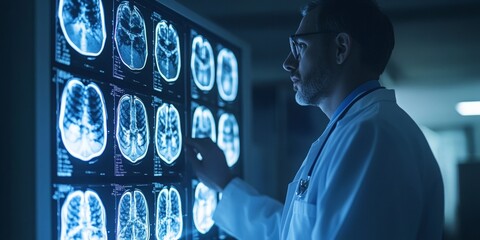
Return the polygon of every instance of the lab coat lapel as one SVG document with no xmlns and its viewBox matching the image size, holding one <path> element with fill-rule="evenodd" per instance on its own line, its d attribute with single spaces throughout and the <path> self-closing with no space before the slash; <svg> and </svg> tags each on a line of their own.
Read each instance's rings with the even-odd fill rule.
<svg viewBox="0 0 480 240">
<path fill-rule="evenodd" d="M 336 123 L 331 121 L 327 126 L 323 133 L 322 134 L 318 139 L 317 141 L 313 143 L 308 154 L 306 159 L 305 160 L 305 166 L 302 172 L 302 177 L 307 177 L 308 173 L 308 172 L 314 163 L 316 162 L 315 159 L 320 157 L 320 155 L 321 147 L 325 144 L 328 139 L 329 132 L 333 130 L 332 129 Z M 317 164 L 319 164 L 317 159 Z"/>
<path fill-rule="evenodd" d="M 292 218 L 293 208 L 292 210 L 293 205 L 292 204 L 294 200 L 295 196 L 295 192 L 298 185 L 300 179 L 306 178 L 311 165 L 315 162 L 315 158 L 319 158 L 319 152 L 322 145 L 326 139 L 326 132 L 329 131 L 331 126 L 327 126 L 323 134 L 312 144 L 306 157 L 301 166 L 294 179 L 288 186 L 284 209 L 282 216 L 282 227 L 281 233 L 282 239 L 286 239 L 289 234 L 290 229 L 290 225 Z"/>
</svg>

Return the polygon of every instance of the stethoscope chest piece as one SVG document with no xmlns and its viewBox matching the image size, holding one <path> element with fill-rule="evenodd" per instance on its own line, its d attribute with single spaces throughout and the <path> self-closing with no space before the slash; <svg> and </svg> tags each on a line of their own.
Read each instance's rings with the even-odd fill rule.
<svg viewBox="0 0 480 240">
<path fill-rule="evenodd" d="M 309 176 L 305 179 L 300 179 L 296 192 L 297 197 L 301 198 L 302 197 L 303 197 L 307 190 L 308 189 L 310 177 Z"/>
</svg>

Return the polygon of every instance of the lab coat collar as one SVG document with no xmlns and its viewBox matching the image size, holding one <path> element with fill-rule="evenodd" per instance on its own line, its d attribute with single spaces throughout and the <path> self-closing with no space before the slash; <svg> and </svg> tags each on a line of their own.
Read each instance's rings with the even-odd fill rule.
<svg viewBox="0 0 480 240">
<path fill-rule="evenodd" d="M 394 90 L 384 89 L 379 89 L 367 95 L 366 95 L 353 104 L 350 109 L 347 110 L 344 117 L 348 117 L 350 115 L 355 114 L 360 111 L 372 104 L 377 103 L 383 101 L 387 101 L 396 102 Z M 308 175 L 308 172 L 317 157 L 321 147 L 327 139 L 328 131 L 329 133 L 334 125 L 335 124 L 331 124 L 332 120 L 327 126 L 320 137 L 312 144 L 308 153 L 293 181 L 298 181 L 299 179 L 304 178 Z M 331 119 L 336 123 L 337 119 Z"/>
<path fill-rule="evenodd" d="M 352 106 L 346 114 L 345 117 L 355 114 L 373 104 L 386 101 L 396 103 L 396 100 L 395 91 L 391 89 L 380 89 L 367 95 L 360 100 Z"/>
<path fill-rule="evenodd" d="M 389 101 L 396 102 L 394 90 L 384 89 L 379 89 L 363 97 L 352 105 L 351 107 L 345 115 L 345 117 L 360 111 L 366 107 L 372 104 L 382 101 Z M 297 181 L 302 178 L 306 177 L 311 166 L 315 162 L 315 158 L 318 157 L 318 153 L 320 150 L 320 148 L 326 139 L 329 132 L 333 126 L 333 124 L 329 124 L 333 121 L 331 121 L 323 132 L 321 136 L 314 142 L 312 144 L 307 155 L 295 177 L 294 176 L 294 181 Z M 336 120 L 337 119 L 331 119 Z"/>
<path fill-rule="evenodd" d="M 360 85 L 351 92 L 340 104 L 332 116 L 329 124 L 336 121 L 336 119 L 352 102 L 356 98 L 361 94 L 368 91 L 381 87 L 381 86 L 378 80 L 372 80 L 365 82 Z"/>
</svg>

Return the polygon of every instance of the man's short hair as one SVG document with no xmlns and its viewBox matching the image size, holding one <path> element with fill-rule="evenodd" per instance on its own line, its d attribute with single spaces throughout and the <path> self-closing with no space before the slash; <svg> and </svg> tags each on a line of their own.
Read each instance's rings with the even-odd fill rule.
<svg viewBox="0 0 480 240">
<path fill-rule="evenodd" d="M 320 13 L 318 17 L 320 30 L 331 30 L 341 32 L 345 32 L 360 44 L 361 48 L 361 56 L 366 66 L 371 68 L 374 73 L 380 75 L 384 70 L 390 58 L 394 45 L 394 36 L 393 27 L 388 17 L 382 13 L 377 4 L 372 0 L 313 0 L 303 8 L 302 13 L 305 16 L 312 8 L 320 7 Z"/>
</svg>

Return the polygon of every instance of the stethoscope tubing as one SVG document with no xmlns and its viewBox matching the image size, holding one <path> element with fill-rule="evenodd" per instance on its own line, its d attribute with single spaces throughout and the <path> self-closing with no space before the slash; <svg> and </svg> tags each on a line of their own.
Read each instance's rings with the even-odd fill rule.
<svg viewBox="0 0 480 240">
<path fill-rule="evenodd" d="M 310 167 L 306 179 L 300 179 L 299 184 L 297 188 L 296 194 L 298 197 L 302 197 L 307 190 L 308 190 L 309 182 L 318 159 L 331 134 L 334 130 L 335 129 L 337 124 L 346 114 L 353 105 L 358 101 L 369 94 L 375 91 L 380 89 L 384 89 L 384 87 L 379 86 L 381 87 L 376 87 L 363 92 L 353 99 L 342 111 L 334 121 L 332 126 L 327 134 L 327 135 L 316 155 L 314 159 L 314 161 Z"/>
</svg>

